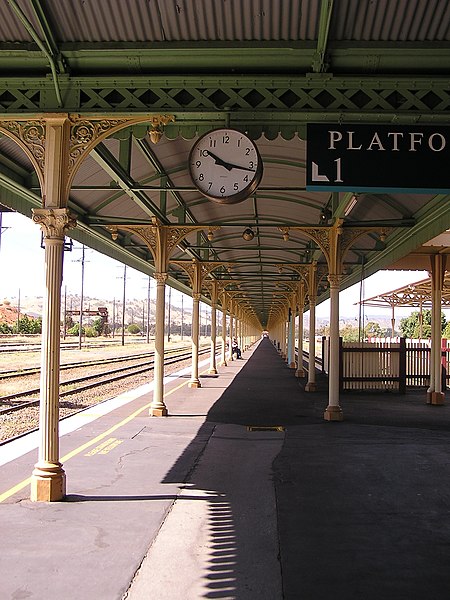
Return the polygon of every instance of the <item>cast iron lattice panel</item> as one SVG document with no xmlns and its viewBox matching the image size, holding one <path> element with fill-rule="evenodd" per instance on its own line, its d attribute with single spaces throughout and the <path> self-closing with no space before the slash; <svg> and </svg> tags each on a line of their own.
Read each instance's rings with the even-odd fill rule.
<svg viewBox="0 0 450 600">
<path fill-rule="evenodd" d="M 128 80 L 121 85 L 119 81 L 105 83 L 74 80 L 62 82 L 61 88 L 64 104 L 59 110 L 86 112 L 113 112 L 124 111 L 132 113 L 146 111 L 208 111 L 227 110 L 242 111 L 309 112 L 349 112 L 408 113 L 412 111 L 431 115 L 448 113 L 450 108 L 450 89 L 446 80 L 402 80 L 365 81 L 361 79 L 351 81 L 335 79 L 329 80 L 289 80 L 268 86 L 254 78 L 249 86 L 248 80 L 229 85 L 216 79 L 209 87 L 186 84 L 170 86 L 170 80 L 165 81 L 167 85 L 153 84 L 150 79 L 133 86 Z M 8 113 L 46 111 L 58 110 L 53 84 L 47 79 L 27 86 L 25 81 L 19 86 L 13 86 L 11 81 L 5 85 L 0 83 L 0 112 Z"/>
</svg>

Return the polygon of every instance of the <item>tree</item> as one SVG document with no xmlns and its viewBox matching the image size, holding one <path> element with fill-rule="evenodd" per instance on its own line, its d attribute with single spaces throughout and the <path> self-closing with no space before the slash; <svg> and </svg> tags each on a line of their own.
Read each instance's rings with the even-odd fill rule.
<svg viewBox="0 0 450 600">
<path fill-rule="evenodd" d="M 359 341 L 359 332 L 358 328 L 348 323 L 346 323 L 340 330 L 340 334 L 343 340 L 343 342 L 355 342 Z"/>
<path fill-rule="evenodd" d="M 403 337 L 416 339 L 420 337 L 420 315 L 419 311 L 415 311 L 408 317 L 402 318 L 400 324 L 400 330 Z M 422 311 L 422 338 L 431 338 L 431 310 L 427 309 Z M 442 312 L 441 315 L 441 331 L 445 330 L 447 323 L 445 316 Z"/>
<path fill-rule="evenodd" d="M 99 318 L 94 319 L 91 327 L 96 331 L 96 335 L 98 336 L 102 335 L 104 328 L 104 321 L 101 317 L 97 317 Z"/>
<path fill-rule="evenodd" d="M 12 332 L 12 327 L 11 327 L 6 323 L 0 323 L 0 334 L 11 334 Z"/>
<path fill-rule="evenodd" d="M 385 334 L 384 333 L 379 323 L 373 321 L 369 321 L 366 325 L 364 329 L 364 333 L 365 337 L 381 337 Z"/>
<path fill-rule="evenodd" d="M 442 337 L 445 339 L 450 339 L 450 322 L 447 322 L 446 326 L 443 331 L 442 333 Z"/>
</svg>

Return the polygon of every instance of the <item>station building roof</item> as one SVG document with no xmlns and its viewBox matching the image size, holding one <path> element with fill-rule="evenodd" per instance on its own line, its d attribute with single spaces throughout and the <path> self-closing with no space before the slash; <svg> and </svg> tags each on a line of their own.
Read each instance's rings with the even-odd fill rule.
<svg viewBox="0 0 450 600">
<path fill-rule="evenodd" d="M 7 0 L 0 4 L 0 119 L 35 118 L 50 113 L 65 113 L 97 122 L 135 115 L 141 122 L 122 129 L 98 144 L 78 170 L 70 192 L 69 206 L 79 224 L 69 235 L 148 274 L 154 270 L 152 255 L 139 237 L 119 228 L 117 239 L 112 241 L 108 225 L 150 223 L 154 216 L 163 224 L 197 224 L 221 228 L 192 233 L 174 252 L 174 260 L 195 259 L 228 263 L 212 273 L 213 278 L 227 280 L 237 299 L 264 327 L 274 319 L 306 266 L 316 261 L 320 277 L 319 302 L 327 297 L 327 230 L 339 223 L 344 236 L 358 231 L 344 256 L 343 288 L 365 276 L 392 265 L 450 227 L 449 190 L 405 191 L 307 189 L 307 124 L 425 126 L 447 133 L 450 120 L 450 3 L 446 0 L 117 0 Z M 228 204 L 210 201 L 195 187 L 187 169 L 192 146 L 203 134 L 218 128 L 233 128 L 254 139 L 262 159 L 264 173 L 258 187 L 243 202 Z M 27 215 L 42 203 L 38 180 L 28 157 L 5 133 L 0 139 L 0 203 Z M 169 283 L 182 290 L 189 288 L 187 274 L 173 263 Z M 156 129 L 162 134 L 156 144 L 149 134 Z M 247 227 L 255 234 L 252 239 L 242 239 Z M 155 126 L 154 117 L 165 117 Z"/>
</svg>

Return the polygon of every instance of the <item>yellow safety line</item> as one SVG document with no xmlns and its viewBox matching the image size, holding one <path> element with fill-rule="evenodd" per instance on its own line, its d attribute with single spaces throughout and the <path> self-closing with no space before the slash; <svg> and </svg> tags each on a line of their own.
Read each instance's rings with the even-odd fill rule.
<svg viewBox="0 0 450 600">
<path fill-rule="evenodd" d="M 7 491 L 0 495 L 0 503 L 2 502 L 31 483 L 31 477 L 28 478 Z"/>
<path fill-rule="evenodd" d="M 93 445 L 132 420 L 152 405 L 148 403 L 109 429 L 88 442 L 70 452 L 61 458 L 61 463 L 65 463 L 70 459 L 82 452 L 89 447 Z M 25 480 L 24 480 L 0 495 L 0 503 L 7 499 L 31 483 L 31 477 L 29 477 Z M 189 381 L 185 381 L 176 387 L 164 394 L 164 398 L 170 395 L 185 385 L 189 383 Z M 201 373 L 202 375 L 208 371 L 206 370 Z"/>
</svg>

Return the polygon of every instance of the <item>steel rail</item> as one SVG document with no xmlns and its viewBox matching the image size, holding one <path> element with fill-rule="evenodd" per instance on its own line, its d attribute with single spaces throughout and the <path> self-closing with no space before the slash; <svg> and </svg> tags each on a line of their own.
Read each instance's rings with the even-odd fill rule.
<svg viewBox="0 0 450 600">
<path fill-rule="evenodd" d="M 60 371 L 73 369 L 74 368 L 81 368 L 85 366 L 93 366 L 113 363 L 124 362 L 146 358 L 152 358 L 154 355 L 154 351 L 137 355 L 130 355 L 122 357 L 116 357 L 100 359 L 96 359 L 71 363 L 67 363 L 60 365 Z M 27 376 L 40 373 L 40 367 L 29 367 L 18 370 L 12 371 L 0 371 L 0 380 L 4 380 Z M 165 352 L 166 355 L 175 354 L 179 349 L 170 349 Z"/>
<path fill-rule="evenodd" d="M 128 366 L 106 372 L 98 373 L 70 380 L 64 382 L 60 382 L 60 389 L 71 385 L 75 385 L 80 382 L 87 381 L 94 379 L 101 379 L 100 381 L 92 382 L 84 386 L 75 388 L 71 390 L 60 391 L 59 398 L 75 394 L 101 385 L 153 370 L 153 363 L 150 362 L 141 367 L 137 365 Z M 40 392 L 40 388 L 35 388 L 31 390 L 27 390 L 6 396 L 0 397 L 0 403 L 14 402 L 15 400 L 36 394 Z M 27 402 L 23 402 L 20 404 L 6 407 L 0 410 L 0 415 L 11 413 L 26 407 L 39 404 L 40 400 L 39 399 Z M 184 352 L 172 357 L 165 361 L 165 365 L 172 364 L 191 358 L 191 351 L 188 352 Z M 208 353 L 209 347 L 199 351 L 200 355 Z M 103 379 L 108 376 L 107 382 Z M 115 372 L 115 376 L 111 377 Z"/>
</svg>

